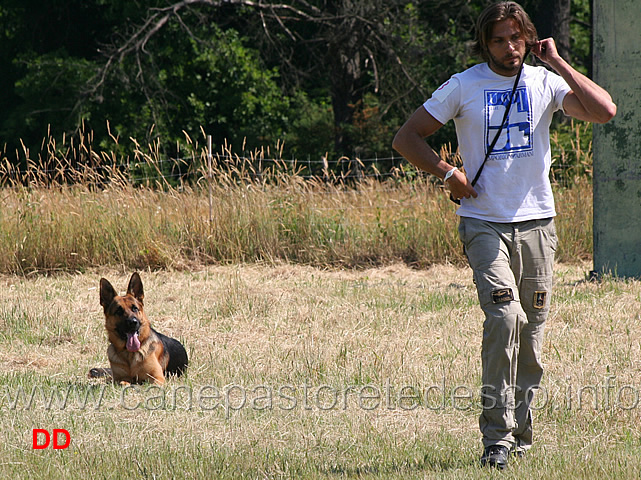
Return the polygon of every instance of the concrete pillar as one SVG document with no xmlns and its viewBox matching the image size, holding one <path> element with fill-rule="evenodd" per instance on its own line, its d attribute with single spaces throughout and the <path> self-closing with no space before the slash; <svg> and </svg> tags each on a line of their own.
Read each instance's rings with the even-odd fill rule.
<svg viewBox="0 0 641 480">
<path fill-rule="evenodd" d="M 641 31 L 638 21 L 641 10 L 641 0 L 594 0 L 594 80 L 610 92 L 618 108 L 617 115 L 609 124 L 594 126 L 593 150 L 594 154 L 594 273 L 610 273 L 623 277 L 641 277 Z"/>
</svg>

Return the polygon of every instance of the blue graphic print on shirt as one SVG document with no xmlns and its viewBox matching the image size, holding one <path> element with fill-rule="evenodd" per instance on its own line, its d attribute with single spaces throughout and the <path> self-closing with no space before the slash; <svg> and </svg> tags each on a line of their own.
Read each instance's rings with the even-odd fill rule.
<svg viewBox="0 0 641 480">
<path fill-rule="evenodd" d="M 506 123 L 492 152 L 493 155 L 510 154 L 531 151 L 533 147 L 532 140 L 532 116 L 531 107 L 526 87 L 522 86 L 517 88 Z M 485 90 L 485 151 L 487 151 L 497 131 L 500 127 L 511 95 L 512 89 L 507 90 Z"/>
</svg>

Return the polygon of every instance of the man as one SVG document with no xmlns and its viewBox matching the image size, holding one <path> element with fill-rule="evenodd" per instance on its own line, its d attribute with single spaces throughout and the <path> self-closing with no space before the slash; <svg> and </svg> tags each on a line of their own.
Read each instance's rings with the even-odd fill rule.
<svg viewBox="0 0 641 480">
<path fill-rule="evenodd" d="M 541 358 L 544 324 L 549 310 L 553 259 L 557 241 L 553 218 L 556 214 L 549 176 L 551 159 L 549 129 L 554 112 L 562 108 L 565 114 L 581 120 L 602 123 L 609 121 L 616 114 L 616 106 L 605 90 L 577 71 L 559 56 L 553 38 L 538 41 L 535 27 L 521 6 L 514 2 L 498 2 L 485 9 L 477 20 L 474 50 L 485 61 L 451 77 L 408 120 L 395 135 L 393 147 L 415 166 L 443 179 L 454 199 L 459 201 L 459 234 L 471 267 L 481 307 L 485 315 L 482 344 L 482 410 L 479 422 L 484 447 L 481 464 L 502 469 L 507 465 L 510 454 L 523 455 L 532 446 L 532 423 L 530 405 L 543 373 Z M 465 173 L 442 160 L 424 140 L 451 119 L 455 124 Z M 529 51 L 554 70 L 523 64 Z M 477 184 L 471 182 L 481 169 Z M 496 143 L 489 149 L 498 131 Z"/>
</svg>

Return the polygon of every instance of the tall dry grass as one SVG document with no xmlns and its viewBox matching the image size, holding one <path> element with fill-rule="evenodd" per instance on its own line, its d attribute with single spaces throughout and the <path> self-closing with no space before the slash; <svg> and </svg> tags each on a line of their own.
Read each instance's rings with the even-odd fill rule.
<svg viewBox="0 0 641 480">
<path fill-rule="evenodd" d="M 292 262 L 312 265 L 362 267 L 401 262 L 418 267 L 445 262 L 464 263 L 456 229 L 457 221 L 454 208 L 443 191 L 428 181 L 396 182 L 365 181 L 353 186 L 304 181 L 293 175 L 268 184 L 215 182 L 209 194 L 207 189 L 195 187 L 161 190 L 124 184 L 109 185 L 99 190 L 85 185 L 59 185 L 55 188 L 13 186 L 0 191 L 3 207 L 0 211 L 0 272 L 21 273 L 83 270 L 96 265 L 124 265 L 133 268 L 184 268 L 194 263 Z M 558 215 L 557 224 L 560 238 L 559 261 L 574 262 L 591 258 L 591 185 L 584 181 L 571 188 L 557 189 Z"/>
<path fill-rule="evenodd" d="M 95 265 L 125 265 L 134 268 L 183 268 L 193 263 L 293 262 L 312 265 L 362 267 L 400 262 L 419 267 L 445 262 L 460 264 L 464 261 L 456 230 L 457 220 L 453 206 L 439 188 L 423 181 L 395 185 L 367 182 L 348 188 L 298 182 L 293 178 L 275 185 L 254 185 L 217 186 L 213 190 L 211 216 L 207 191 L 187 187 L 180 192 L 122 186 L 95 191 L 83 186 L 63 186 L 54 189 L 30 188 L 6 188 L 1 191 L 3 208 L 0 212 L 0 272 L 17 273 L 83 270 Z M 557 223 L 560 238 L 559 261 L 574 262 L 591 257 L 591 186 L 584 182 L 576 187 L 557 191 L 559 217 Z"/>
<path fill-rule="evenodd" d="M 418 268 L 445 262 L 462 265 L 465 261 L 457 235 L 455 208 L 438 183 L 409 169 L 394 170 L 391 175 L 353 176 L 332 173 L 326 166 L 317 177 L 302 176 L 296 166 L 273 160 L 266 168 L 265 151 L 241 158 L 226 147 L 209 159 L 199 144 L 188 138 L 187 160 L 174 167 L 182 172 L 181 177 L 171 177 L 158 142 L 144 147 L 137 144 L 135 160 L 119 158 L 115 151 L 98 152 L 93 149 L 91 135 L 82 135 L 77 139 L 65 139 L 61 145 L 50 139 L 37 159 L 25 149 L 22 170 L 5 160 L 0 162 L 0 175 L 2 179 L 0 219 L 0 272 L 25 274 L 35 272 L 80 271 L 99 265 L 118 265 L 130 268 L 188 268 L 194 264 L 213 263 L 291 262 L 319 266 L 367 267 L 401 262 Z M 578 262 L 592 257 L 592 217 L 591 184 L 586 176 L 577 175 L 569 186 L 556 186 L 560 243 L 558 258 L 561 262 Z M 456 153 L 445 147 L 440 154 L 456 162 Z M 352 170 L 363 172 L 357 159 Z M 587 151 L 579 156 L 591 160 Z"/>
<path fill-rule="evenodd" d="M 246 185 L 214 188 L 212 199 L 212 215 L 209 221 L 209 199 L 207 192 L 188 188 L 179 193 L 129 187 L 109 188 L 96 192 L 80 186 L 51 189 L 6 189 L 2 192 L 4 207 L 0 217 L 0 271 L 13 273 L 34 271 L 81 270 L 94 265 L 128 265 L 134 267 L 164 267 L 179 268 L 192 262 L 221 263 L 287 261 L 315 265 L 366 266 L 401 261 L 418 266 L 425 266 L 437 261 L 461 261 L 461 256 L 455 234 L 456 220 L 452 209 L 444 196 L 428 185 L 385 186 L 373 182 L 346 189 L 292 181 L 274 186 Z"/>
</svg>

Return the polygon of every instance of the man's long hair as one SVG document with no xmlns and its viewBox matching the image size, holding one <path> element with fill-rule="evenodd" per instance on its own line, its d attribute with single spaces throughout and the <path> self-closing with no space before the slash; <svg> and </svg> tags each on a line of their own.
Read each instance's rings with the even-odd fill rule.
<svg viewBox="0 0 641 480">
<path fill-rule="evenodd" d="M 521 32 L 525 38 L 526 50 L 529 51 L 538 40 L 538 35 L 535 27 L 528 15 L 518 3 L 510 1 L 495 3 L 486 8 L 479 16 L 476 23 L 476 35 L 475 40 L 472 46 L 472 53 L 479 56 L 485 61 L 489 61 L 488 43 L 495 23 L 508 19 L 514 19 L 519 26 Z"/>
</svg>

